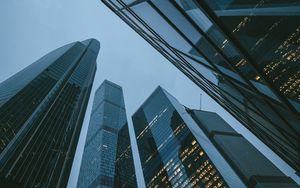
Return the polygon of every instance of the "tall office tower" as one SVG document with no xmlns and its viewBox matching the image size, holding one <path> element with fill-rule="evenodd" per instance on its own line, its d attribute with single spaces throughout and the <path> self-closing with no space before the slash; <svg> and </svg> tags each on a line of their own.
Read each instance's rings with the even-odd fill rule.
<svg viewBox="0 0 300 188">
<path fill-rule="evenodd" d="M 129 132 L 127 123 L 119 130 L 118 134 L 117 151 L 115 163 L 115 175 L 114 188 L 136 188 L 137 184 L 135 172 L 133 159 L 132 148 L 131 148 Z"/>
<path fill-rule="evenodd" d="M 79 137 L 96 69 L 96 60 L 100 45 L 98 41 L 94 39 L 90 39 L 85 41 L 72 43 L 53 51 L 0 84 L 0 173 L 3 178 L 13 181 L 19 184 L 23 187 L 66 187 Z"/>
<path fill-rule="evenodd" d="M 269 0 L 265 1 L 255 0 L 176 0 L 122 1 L 101 0 L 112 10 L 172 63 L 185 74 L 203 90 L 222 106 L 299 173 L 300 169 L 300 57 L 300 2 L 296 0 L 282 1 Z"/>
<path fill-rule="evenodd" d="M 113 187 L 118 185 L 122 186 L 127 184 L 122 181 L 127 175 L 129 186 L 132 182 L 132 186 L 127 187 L 136 187 L 135 182 L 136 184 L 134 169 L 127 124 L 126 115 L 122 89 L 121 87 L 109 81 L 105 80 L 97 90 L 95 95 L 90 120 L 81 166 L 79 174 L 79 178 L 77 183 L 78 187 Z M 120 162 L 124 162 L 125 160 L 124 166 L 120 167 Z M 123 171 L 128 169 L 128 173 Z M 118 138 L 119 136 L 123 138 Z"/>
<path fill-rule="evenodd" d="M 191 116 L 200 128 L 210 140 L 217 149 L 247 186 L 248 187 L 300 187 L 294 183 L 292 179 L 286 176 L 281 172 L 261 153 L 240 134 L 238 133 L 217 114 L 216 113 L 199 110 L 193 110 L 187 109 L 187 111 Z"/>
<path fill-rule="evenodd" d="M 266 158 L 239 134 L 232 129 L 228 124 L 215 113 L 188 110 L 183 106 L 172 96 L 159 86 L 137 111 L 132 117 L 143 171 L 145 182 L 147 187 L 170 187 L 174 188 L 179 187 L 258 187 L 300 187 L 293 182 L 291 178 L 287 177 L 280 171 Z"/>
</svg>

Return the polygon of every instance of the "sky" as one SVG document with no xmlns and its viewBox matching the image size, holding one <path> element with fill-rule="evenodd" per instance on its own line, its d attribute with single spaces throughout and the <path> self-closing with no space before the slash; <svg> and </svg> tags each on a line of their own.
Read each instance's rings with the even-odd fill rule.
<svg viewBox="0 0 300 188">
<path fill-rule="evenodd" d="M 178 99 L 180 103 L 190 108 L 199 109 L 200 105 L 200 94 L 202 94 L 202 109 L 216 112 L 220 115 L 235 129 L 242 134 L 282 170 L 289 175 L 293 176 L 293 170 L 286 165 L 282 160 L 244 128 L 232 117 L 177 69 L 130 28 L 99 0 L 28 0 L 24 1 L 20 0 L 1 0 L 0 5 L 0 57 L 1 61 L 0 68 L 0 83 L 51 51 L 68 43 L 94 38 L 100 41 L 101 47 L 97 62 L 97 71 L 76 153 L 68 185 L 68 187 L 75 187 L 77 181 L 84 144 L 88 126 L 89 118 L 95 91 L 105 78 L 123 87 L 124 97 L 129 125 L 130 135 L 134 138 L 131 116 L 159 84 L 161 86 Z M 142 173 L 138 158 L 136 142 L 133 138 L 131 141 L 133 149 L 138 182 L 139 187 L 144 187 Z"/>
</svg>

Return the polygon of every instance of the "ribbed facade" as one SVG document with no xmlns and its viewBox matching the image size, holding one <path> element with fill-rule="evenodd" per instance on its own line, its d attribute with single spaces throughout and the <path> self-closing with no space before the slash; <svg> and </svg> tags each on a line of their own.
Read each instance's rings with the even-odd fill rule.
<svg viewBox="0 0 300 188">
<path fill-rule="evenodd" d="M 130 173 L 130 177 L 129 179 L 135 182 L 135 176 L 133 163 L 131 150 L 129 137 L 118 138 L 118 134 L 126 135 L 127 124 L 125 107 L 124 102 L 122 88 L 119 86 L 109 81 L 105 80 L 97 90 L 95 94 L 86 141 L 81 164 L 77 186 L 81 188 L 90 187 L 112 188 L 116 184 L 120 183 L 119 178 L 116 174 L 116 169 L 118 173 L 124 173 L 116 162 L 116 158 L 120 158 L 124 149 L 128 149 L 126 154 L 129 159 L 130 160 L 123 164 L 129 166 L 130 171 L 125 173 Z M 125 144 L 127 148 L 124 148 L 121 144 Z M 120 143 L 121 139 L 125 140 L 125 142 Z M 118 131 L 122 130 L 122 132 Z"/>
<path fill-rule="evenodd" d="M 68 180 L 80 132 L 96 69 L 96 59 L 99 51 L 100 45 L 98 41 L 94 39 L 90 39 L 82 42 L 76 42 L 62 47 L 46 55 L 37 61 L 0 84 L 0 171 L 1 177 L 18 183 L 24 187 L 65 187 Z"/>
<path fill-rule="evenodd" d="M 118 0 L 114 1 L 108 0 L 102 0 L 105 4 L 180 70 L 252 132 L 299 173 L 300 169 L 300 93 L 299 86 L 300 72 L 300 3 L 296 0 L 280 1 L 270 0 L 266 1 L 254 0 L 166 0 L 136 0 L 132 1 Z"/>
</svg>

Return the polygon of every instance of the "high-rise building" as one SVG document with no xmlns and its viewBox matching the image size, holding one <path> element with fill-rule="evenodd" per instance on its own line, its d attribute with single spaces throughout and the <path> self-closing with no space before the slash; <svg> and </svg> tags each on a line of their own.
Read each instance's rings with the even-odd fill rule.
<svg viewBox="0 0 300 188">
<path fill-rule="evenodd" d="M 79 176 L 77 183 L 78 187 L 112 187 L 117 186 L 122 187 L 126 187 L 126 182 L 124 182 L 124 178 L 128 178 L 128 187 L 136 187 L 136 183 L 134 169 L 133 160 L 128 132 L 125 107 L 123 96 L 122 88 L 114 83 L 105 80 L 96 91 L 93 104 L 86 140 L 85 146 L 83 154 Z M 122 165 L 121 163 L 125 161 Z M 124 170 L 129 170 L 125 172 Z"/>
<path fill-rule="evenodd" d="M 115 1 L 109 0 L 101 0 L 112 10 L 172 63 L 202 89 L 236 118 L 262 141 L 299 173 L 300 169 L 300 49 L 300 2 L 296 0 L 285 1 L 233 0 L 163 0 L 139 0 L 129 1 L 119 0 Z"/>
<path fill-rule="evenodd" d="M 119 130 L 118 134 L 117 151 L 115 163 L 115 171 L 114 188 L 136 188 L 137 186 L 136 176 L 135 173 L 133 155 L 132 150 L 130 142 L 130 137 L 127 123 Z"/>
<path fill-rule="evenodd" d="M 57 49 L 46 55 L 37 61 L 0 84 L 0 173 L 3 178 L 13 181 L 19 184 L 23 187 L 65 187 L 68 180 L 85 112 L 96 70 L 96 60 L 100 46 L 99 42 L 93 38 L 85 41 L 72 43 Z"/>
<path fill-rule="evenodd" d="M 94 78 L 96 67 L 96 60 L 100 47 L 99 42 L 93 38 L 85 41 L 72 43 L 57 49 L 46 55 L 37 61 L 0 84 L 0 174 L 2 179 L 6 179 L 9 182 L 14 182 L 22 187 L 66 187 L 68 180 L 80 133 L 85 112 Z"/>
<path fill-rule="evenodd" d="M 299 187 L 290 177 L 286 176 L 281 172 L 261 153 L 249 142 L 240 134 L 238 133 L 217 114 L 216 113 L 199 110 L 193 110 L 187 109 L 188 112 L 199 127 L 205 134 L 238 175 L 248 187 L 294 187 Z"/>
<path fill-rule="evenodd" d="M 224 120 L 214 113 L 197 110 L 191 110 L 184 107 L 172 96 L 160 87 L 158 87 L 132 117 L 144 176 L 146 187 L 170 187 L 174 188 L 179 187 L 257 187 L 271 188 L 276 187 L 299 187 L 291 178 L 287 177 L 242 136 L 232 129 Z"/>
</svg>

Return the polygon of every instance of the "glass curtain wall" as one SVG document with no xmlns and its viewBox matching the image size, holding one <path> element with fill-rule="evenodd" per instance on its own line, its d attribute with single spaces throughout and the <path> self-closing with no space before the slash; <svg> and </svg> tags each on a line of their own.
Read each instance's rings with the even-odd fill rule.
<svg viewBox="0 0 300 188">
<path fill-rule="evenodd" d="M 299 54 L 299 3 L 295 1 L 254 1 L 234 0 L 226 1 L 218 0 L 214 1 L 178 0 L 173 1 L 169 0 L 162 1 L 158 0 L 102 0 L 105 4 L 188 77 L 243 124 L 276 153 L 297 171 L 300 172 L 300 126 L 299 103 L 299 73 L 300 67 L 298 58 Z"/>
</svg>

